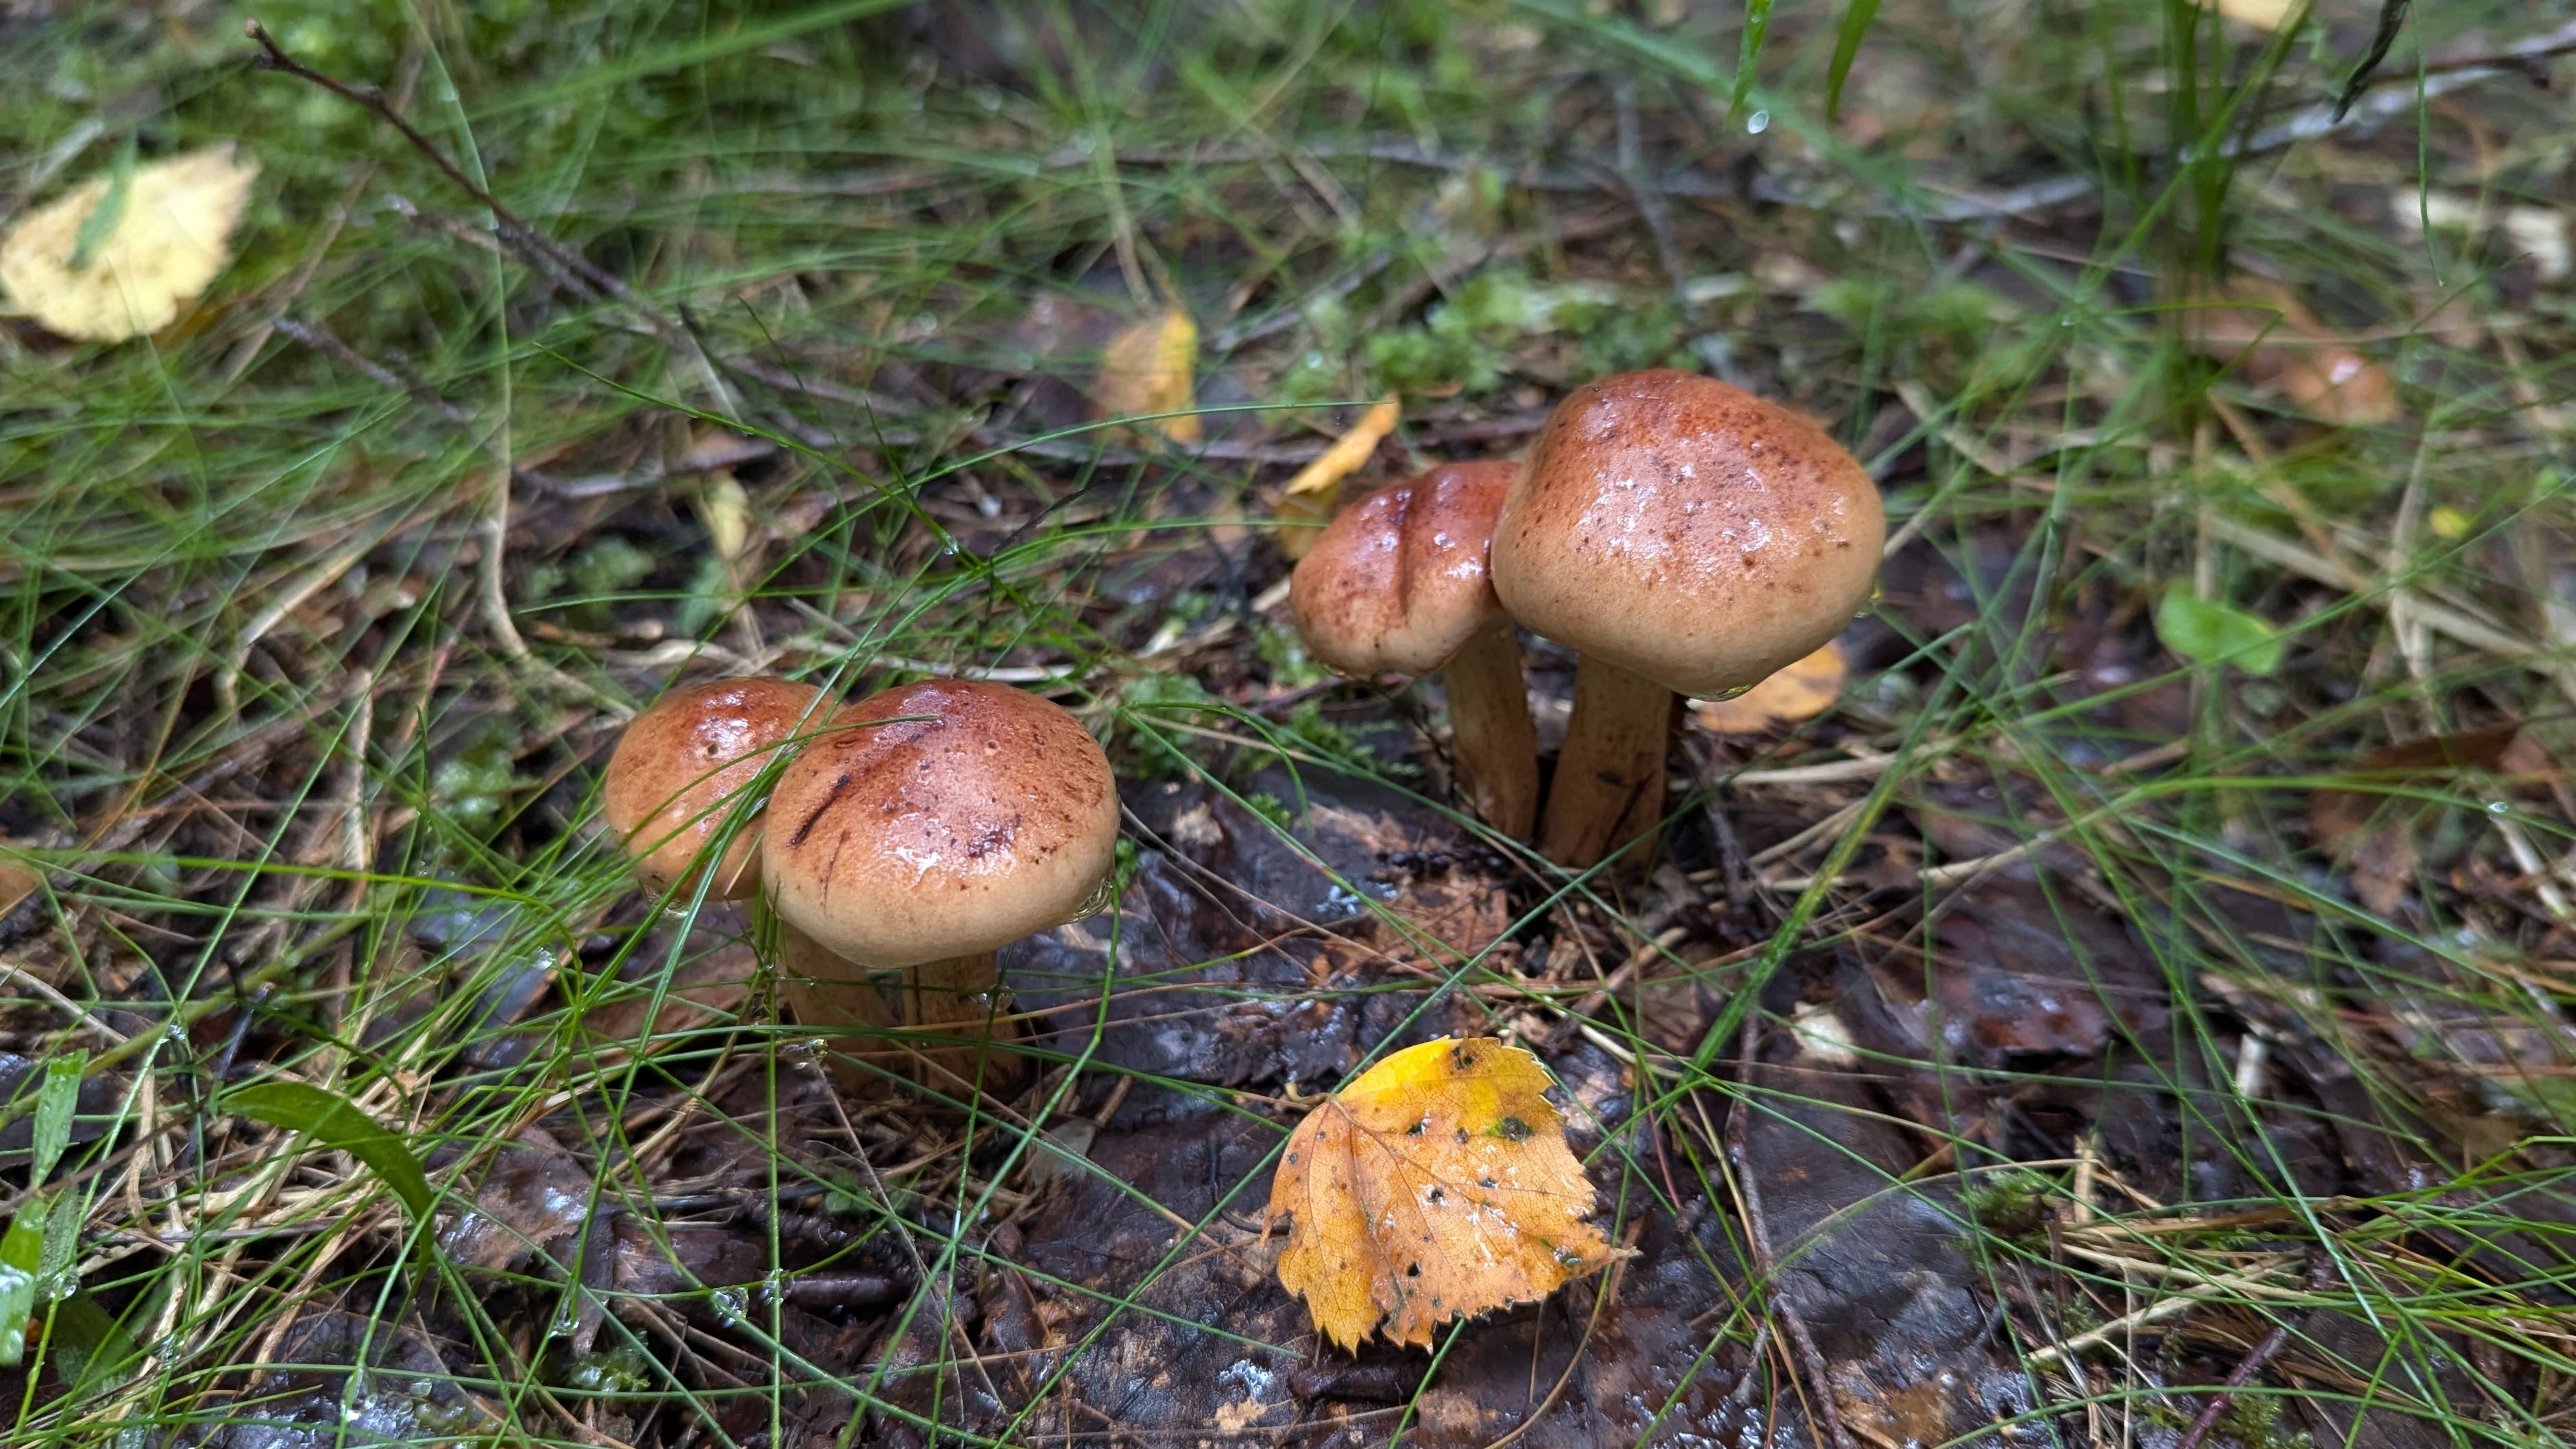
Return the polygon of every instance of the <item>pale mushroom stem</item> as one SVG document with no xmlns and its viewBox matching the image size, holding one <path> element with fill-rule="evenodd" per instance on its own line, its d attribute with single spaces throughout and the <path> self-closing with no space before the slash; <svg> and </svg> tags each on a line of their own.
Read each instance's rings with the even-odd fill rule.
<svg viewBox="0 0 2576 1449">
<path fill-rule="evenodd" d="M 825 1033 L 850 1033 L 876 1039 L 890 1035 L 902 1027 L 903 992 L 885 990 L 870 972 L 826 948 L 782 918 L 776 918 L 779 933 L 779 998 L 800 1025 Z M 884 1081 L 841 1060 L 825 1058 L 843 1089 L 863 1096 L 883 1093 Z M 865 1049 L 856 1041 L 840 1044 L 849 1048 Z"/>
<path fill-rule="evenodd" d="M 1007 1088 L 1018 1082 L 1022 1059 L 1005 1051 L 991 1051 L 985 1043 L 1003 1041 L 1015 1034 L 999 995 L 996 953 L 984 952 L 927 962 L 910 970 L 910 1019 L 904 1024 L 915 1030 L 935 1030 L 942 1036 L 982 1039 L 968 1045 L 919 1048 L 931 1085 L 955 1089 L 973 1089 L 978 1082 L 977 1059 L 983 1058 L 981 1081 L 987 1088 Z"/>
<path fill-rule="evenodd" d="M 1444 666 L 1443 674 L 1460 783 L 1476 815 L 1506 837 L 1526 839 L 1535 823 L 1539 793 L 1535 728 L 1529 707 L 1517 630 L 1508 618 L 1499 616 L 1475 632 Z"/>
<path fill-rule="evenodd" d="M 846 1054 L 901 1052 L 921 1059 L 914 1076 L 946 1089 L 972 1088 L 976 1081 L 976 1058 L 986 1052 L 982 1046 L 907 1047 L 900 1039 L 907 1030 L 936 1029 L 941 1036 L 981 1036 L 987 1028 L 987 998 L 998 978 L 992 953 L 948 959 L 901 971 L 871 968 L 836 954 L 780 918 L 780 997 L 802 1025 L 826 1032 L 847 1034 L 854 1039 L 840 1044 Z M 1020 1071 L 1017 1057 L 994 1052 L 983 1067 L 983 1083 L 999 1089 L 1014 1084 Z M 884 1079 L 836 1061 L 833 1073 L 847 1091 L 881 1093 Z"/>
<path fill-rule="evenodd" d="M 1596 865 L 1614 846 L 1651 830 L 1662 817 L 1666 756 L 1678 697 L 1664 685 L 1588 654 L 1578 660 L 1572 714 L 1548 798 L 1539 844 L 1546 857 L 1576 871 Z M 1647 846 L 1630 855 L 1641 858 Z"/>
</svg>

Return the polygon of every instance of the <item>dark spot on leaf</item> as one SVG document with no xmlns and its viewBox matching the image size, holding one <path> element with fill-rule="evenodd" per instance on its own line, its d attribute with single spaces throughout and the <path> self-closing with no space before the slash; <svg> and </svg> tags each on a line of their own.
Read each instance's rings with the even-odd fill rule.
<svg viewBox="0 0 2576 1449">
<path fill-rule="evenodd" d="M 1510 1141 L 1517 1142 L 1523 1141 L 1530 1137 L 1532 1130 L 1526 1122 L 1516 1115 L 1507 1115 L 1499 1120 L 1493 1129 L 1496 1134 Z"/>
</svg>

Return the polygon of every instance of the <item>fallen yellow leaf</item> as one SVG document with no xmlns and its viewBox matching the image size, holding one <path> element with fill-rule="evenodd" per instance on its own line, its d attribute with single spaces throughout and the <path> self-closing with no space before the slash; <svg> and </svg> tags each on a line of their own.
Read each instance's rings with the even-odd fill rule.
<svg viewBox="0 0 2576 1449">
<path fill-rule="evenodd" d="M 1276 1177 L 1265 1221 L 1293 1223 L 1277 1268 L 1284 1288 L 1305 1298 L 1317 1328 L 1345 1349 L 1354 1349 L 1382 1324 L 1394 1342 L 1429 1346 L 1436 1328 L 1450 1319 L 1542 1297 L 1571 1278 L 1603 1269 L 1621 1254 L 1586 1219 L 1594 1205 L 1594 1189 L 1563 1139 L 1559 1116 L 1542 1095 L 1551 1080 L 1533 1055 L 1495 1038 L 1432 1041 L 1393 1054 L 1314 1109 L 1292 1134 Z"/>
<path fill-rule="evenodd" d="M 22 219 L 0 242 L 0 288 L 12 305 L 58 335 L 79 340 L 117 341 L 160 329 L 203 292 L 230 259 L 229 243 L 259 169 L 226 143 L 132 170 L 126 180 L 121 209 L 103 238 L 93 236 L 87 266 L 73 266 L 94 213 L 110 196 L 113 176 L 96 177 Z"/>
<path fill-rule="evenodd" d="M 1194 395 L 1194 370 L 1199 332 L 1187 312 L 1175 306 L 1161 314 L 1124 328 L 1103 348 L 1100 372 L 1092 392 L 1104 418 L 1177 412 L 1190 406 Z M 1142 424 L 1179 443 L 1196 443 L 1204 437 L 1201 419 L 1194 413 L 1152 419 Z"/>
<path fill-rule="evenodd" d="M 1366 463 L 1400 419 L 1400 403 L 1392 394 L 1369 408 L 1349 431 L 1297 473 L 1283 488 L 1278 515 L 1283 522 L 1327 522 L 1335 515 L 1341 481 Z M 1282 550 L 1292 560 L 1303 557 L 1321 530 L 1307 527 L 1290 527 L 1279 532 Z"/>
<path fill-rule="evenodd" d="M 2204 5 L 2230 20 L 2268 30 L 2279 30 L 2306 0 L 2203 0 Z"/>
<path fill-rule="evenodd" d="M 1779 670 L 1743 694 L 1731 698 L 1694 701 L 1691 714 L 1700 726 L 1718 734 L 1754 734 L 1777 725 L 1802 721 L 1821 713 L 1838 699 L 1849 669 L 1839 644 L 1830 640 L 1825 646 Z"/>
</svg>

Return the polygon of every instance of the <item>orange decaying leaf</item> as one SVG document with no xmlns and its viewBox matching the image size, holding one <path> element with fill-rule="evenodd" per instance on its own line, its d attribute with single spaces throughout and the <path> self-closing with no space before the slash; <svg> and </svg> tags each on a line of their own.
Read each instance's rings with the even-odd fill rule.
<svg viewBox="0 0 2576 1449">
<path fill-rule="evenodd" d="M 1849 668 L 1839 644 L 1829 640 L 1824 646 L 1776 672 L 1741 695 L 1730 698 L 1695 701 L 1691 706 L 1694 719 L 1704 728 L 1720 734 L 1755 734 L 1778 724 L 1795 723 L 1812 718 L 1833 705 L 1839 697 Z"/>
<path fill-rule="evenodd" d="M 1143 425 L 1181 444 L 1197 444 L 1204 436 L 1201 418 L 1181 410 L 1191 407 L 1199 333 L 1188 312 L 1176 306 L 1122 330 L 1104 346 L 1094 396 L 1104 417 L 1141 416 L 1151 419 Z"/>
<path fill-rule="evenodd" d="M 1572 1277 L 1603 1269 L 1621 1254 L 1586 1219 L 1594 1205 L 1594 1189 L 1564 1141 L 1559 1116 L 1542 1095 L 1551 1081 L 1534 1056 L 1494 1038 L 1431 1041 L 1394 1054 L 1313 1110 L 1292 1135 L 1275 1179 L 1266 1220 L 1293 1220 L 1278 1266 L 1282 1286 L 1306 1299 L 1317 1328 L 1346 1349 L 1355 1349 L 1381 1323 L 1395 1342 L 1429 1346 L 1436 1328 L 1450 1319 L 1542 1297 Z"/>
</svg>

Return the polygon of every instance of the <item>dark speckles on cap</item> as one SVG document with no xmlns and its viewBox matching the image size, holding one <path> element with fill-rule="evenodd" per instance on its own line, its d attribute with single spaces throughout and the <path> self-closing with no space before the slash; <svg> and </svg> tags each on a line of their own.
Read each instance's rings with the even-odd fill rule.
<svg viewBox="0 0 2576 1449">
<path fill-rule="evenodd" d="M 1074 916 L 1113 863 L 1117 824 L 1115 787 L 1104 754 L 1078 721 L 1054 704 L 1006 686 L 977 681 L 932 681 L 883 692 L 845 708 L 834 729 L 781 774 L 771 807 L 799 828 L 771 836 L 763 863 L 774 904 L 784 917 L 828 948 L 868 965 L 893 967 L 986 950 Z M 828 836 L 838 841 L 829 855 L 814 847 Z"/>
<path fill-rule="evenodd" d="M 1372 492 L 1350 505 L 1326 528 L 1292 574 L 1290 604 L 1301 636 L 1319 661 L 1342 673 L 1361 677 L 1381 672 L 1427 673 L 1437 669 L 1499 610 L 1487 571 L 1487 549 L 1496 517 L 1518 464 L 1485 462 L 1443 466 Z"/>
<path fill-rule="evenodd" d="M 611 758 L 603 785 L 602 806 L 606 822 L 635 857 L 638 874 L 658 889 L 689 874 L 703 849 L 725 827 L 732 807 L 750 803 L 744 795 L 798 734 L 821 724 L 815 687 L 765 676 L 721 680 L 676 690 L 628 724 Z M 749 893 L 757 877 L 758 830 L 738 831 L 713 888 L 718 899 Z"/>
<path fill-rule="evenodd" d="M 1867 600 L 1884 537 L 1883 511 L 1874 485 L 1854 458 L 1805 415 L 1706 377 L 1659 369 L 1603 379 L 1569 394 L 1542 431 L 1497 520 L 1490 559 L 1494 584 L 1503 602 L 1523 625 L 1685 693 L 1712 694 L 1759 679 L 1832 638 Z"/>
</svg>

